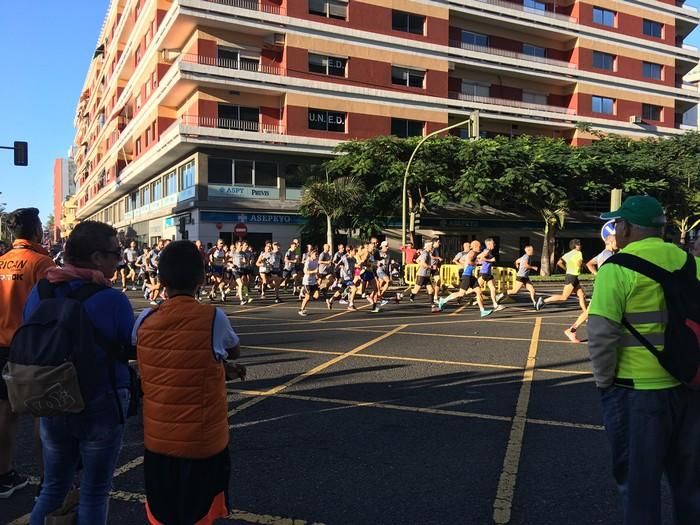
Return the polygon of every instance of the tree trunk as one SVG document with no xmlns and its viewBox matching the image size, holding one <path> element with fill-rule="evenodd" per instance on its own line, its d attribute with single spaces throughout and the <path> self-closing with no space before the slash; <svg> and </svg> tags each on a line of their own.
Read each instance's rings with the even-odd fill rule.
<svg viewBox="0 0 700 525">
<path fill-rule="evenodd" d="M 680 233 L 680 242 L 681 246 L 685 247 L 686 243 L 686 239 L 688 231 L 688 225 L 689 221 L 687 217 L 680 221 L 679 227 Z"/>
<path fill-rule="evenodd" d="M 330 246 L 332 251 L 334 247 L 333 240 L 333 233 L 331 217 L 330 215 L 326 214 L 327 239 L 327 242 Z"/>
<path fill-rule="evenodd" d="M 544 237 L 541 258 L 540 275 L 545 276 L 551 275 L 551 271 L 553 264 L 555 245 L 555 227 L 547 221 L 545 223 Z"/>
</svg>

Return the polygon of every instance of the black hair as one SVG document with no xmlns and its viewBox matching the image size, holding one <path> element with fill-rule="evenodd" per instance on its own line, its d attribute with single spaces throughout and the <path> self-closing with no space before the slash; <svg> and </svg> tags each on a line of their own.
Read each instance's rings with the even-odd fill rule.
<svg viewBox="0 0 700 525">
<path fill-rule="evenodd" d="M 205 275 L 203 262 L 199 251 L 194 244 L 189 241 L 183 240 L 170 242 L 161 252 L 158 267 L 160 280 L 166 286 L 178 290 L 195 290 L 204 280 Z"/>
<path fill-rule="evenodd" d="M 578 239 L 572 239 L 569 244 L 569 248 L 573 250 L 575 247 L 581 245 L 581 241 Z"/>
<path fill-rule="evenodd" d="M 86 263 L 90 264 L 90 258 L 92 254 L 98 251 L 112 249 L 110 240 L 117 237 L 117 231 L 111 226 L 101 222 L 88 220 L 82 222 L 75 226 L 68 238 L 65 245 L 65 261 L 76 266 L 82 266 Z"/>
<path fill-rule="evenodd" d="M 39 210 L 36 208 L 20 208 L 10 213 L 7 226 L 14 236 L 16 238 L 31 240 L 36 236 L 39 227 L 41 223 L 39 216 Z"/>
</svg>

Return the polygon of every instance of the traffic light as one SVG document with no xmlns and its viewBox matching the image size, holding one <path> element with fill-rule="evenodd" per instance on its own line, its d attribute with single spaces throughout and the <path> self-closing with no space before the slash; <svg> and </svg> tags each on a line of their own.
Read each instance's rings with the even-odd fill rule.
<svg viewBox="0 0 700 525">
<path fill-rule="evenodd" d="M 14 149 L 14 166 L 28 166 L 28 143 L 24 141 L 15 141 L 13 149 Z"/>
</svg>

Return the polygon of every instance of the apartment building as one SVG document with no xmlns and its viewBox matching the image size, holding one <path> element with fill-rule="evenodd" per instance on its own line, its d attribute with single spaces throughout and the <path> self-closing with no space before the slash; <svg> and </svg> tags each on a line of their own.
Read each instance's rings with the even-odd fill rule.
<svg viewBox="0 0 700 525">
<path fill-rule="evenodd" d="M 480 111 L 480 133 L 484 136 L 525 133 L 561 137 L 575 145 L 585 145 L 593 139 L 579 124 L 607 133 L 621 133 L 637 137 L 683 133 L 683 117 L 700 99 L 697 88 L 684 84 L 682 78 L 698 64 L 700 53 L 682 42 L 700 21 L 700 13 L 676 0 L 562 0 L 557 2 L 489 0 L 112 0 L 80 97 L 76 113 L 77 217 L 99 219 L 113 224 L 127 236 L 151 243 L 162 237 L 200 239 L 208 243 L 221 236 L 229 240 L 245 228 L 254 244 L 270 237 L 285 243 L 297 234 L 302 220 L 297 213 L 306 166 L 322 161 L 340 141 L 392 134 L 402 137 L 426 134 L 466 119 L 473 110 Z"/>
<path fill-rule="evenodd" d="M 76 166 L 69 154 L 69 158 L 58 158 L 54 160 L 53 179 L 53 204 L 54 226 L 53 231 L 49 232 L 50 238 L 52 243 L 59 243 L 64 236 L 61 224 L 62 217 L 64 216 L 64 203 L 68 197 L 72 196 L 75 192 L 75 186 Z"/>
</svg>

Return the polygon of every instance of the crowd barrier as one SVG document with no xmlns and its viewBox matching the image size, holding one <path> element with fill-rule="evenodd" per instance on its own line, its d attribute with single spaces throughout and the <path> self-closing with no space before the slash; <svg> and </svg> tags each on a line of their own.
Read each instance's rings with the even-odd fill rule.
<svg viewBox="0 0 700 525">
<path fill-rule="evenodd" d="M 497 293 L 504 293 L 515 286 L 517 273 L 515 269 L 504 267 L 492 267 L 493 280 Z M 461 267 L 457 265 L 447 264 L 440 267 L 440 278 L 443 285 L 454 288 L 459 286 L 461 278 Z M 419 265 L 415 264 L 408 264 L 404 266 L 404 280 L 407 286 L 415 286 L 417 273 Z M 480 267 L 478 266 L 475 271 L 475 275 L 479 275 Z"/>
</svg>

